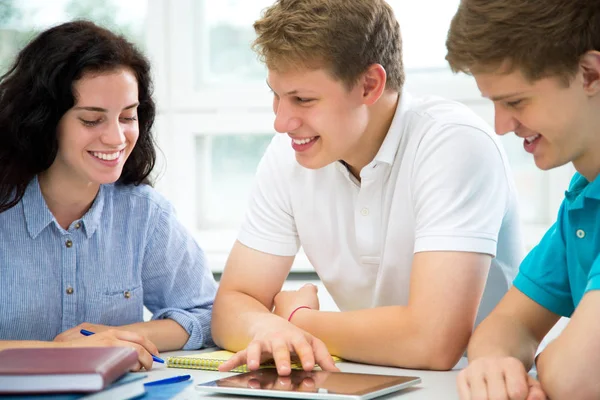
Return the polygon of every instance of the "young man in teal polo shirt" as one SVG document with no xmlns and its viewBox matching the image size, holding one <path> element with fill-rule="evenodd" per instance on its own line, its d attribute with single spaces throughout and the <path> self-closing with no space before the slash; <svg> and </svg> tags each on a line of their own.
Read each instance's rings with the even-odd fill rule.
<svg viewBox="0 0 600 400">
<path fill-rule="evenodd" d="M 468 350 L 470 365 L 458 377 L 458 387 L 462 399 L 578 399 L 600 399 L 600 393 L 600 224 L 600 69 L 600 2 L 586 0 L 463 0 L 449 30 L 447 59 L 453 70 L 473 74 L 483 96 L 493 100 L 495 107 L 495 127 L 498 134 L 513 132 L 524 140 L 524 149 L 533 155 L 536 165 L 546 170 L 572 162 L 577 171 L 566 194 L 555 223 L 523 262 L 513 286 L 492 313 L 477 329 L 471 339 Z M 537 346 L 561 315 L 572 318 L 565 329 L 535 360 L 539 381 L 526 374 L 533 364 Z"/>
</svg>

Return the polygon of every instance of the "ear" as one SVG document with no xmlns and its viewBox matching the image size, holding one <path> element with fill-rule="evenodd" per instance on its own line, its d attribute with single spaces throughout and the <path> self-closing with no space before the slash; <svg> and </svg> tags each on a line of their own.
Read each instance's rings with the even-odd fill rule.
<svg viewBox="0 0 600 400">
<path fill-rule="evenodd" d="M 580 69 L 582 72 L 584 88 L 589 95 L 594 95 L 600 92 L 600 51 L 590 50 L 583 55 L 580 60 Z"/>
<path fill-rule="evenodd" d="M 371 64 L 363 74 L 360 81 L 362 91 L 363 103 L 367 105 L 372 105 L 379 99 L 385 90 L 387 79 L 387 75 L 385 70 L 381 64 Z"/>
</svg>

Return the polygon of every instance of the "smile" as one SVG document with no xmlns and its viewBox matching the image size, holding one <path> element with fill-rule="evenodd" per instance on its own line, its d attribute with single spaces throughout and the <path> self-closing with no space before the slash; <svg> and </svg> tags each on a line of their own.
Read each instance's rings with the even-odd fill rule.
<svg viewBox="0 0 600 400">
<path fill-rule="evenodd" d="M 532 136 L 526 137 L 524 138 L 526 142 L 531 143 L 541 136 L 540 134 L 537 134 Z"/>
<path fill-rule="evenodd" d="M 123 151 L 123 150 L 120 151 L 108 153 L 102 152 L 88 152 L 91 154 L 95 157 L 102 160 L 108 161 L 112 161 L 117 159 Z"/>
<path fill-rule="evenodd" d="M 301 145 L 306 144 L 316 139 L 317 137 L 316 135 L 315 137 L 299 139 L 293 139 L 292 137 L 292 141 L 296 144 Z"/>
</svg>

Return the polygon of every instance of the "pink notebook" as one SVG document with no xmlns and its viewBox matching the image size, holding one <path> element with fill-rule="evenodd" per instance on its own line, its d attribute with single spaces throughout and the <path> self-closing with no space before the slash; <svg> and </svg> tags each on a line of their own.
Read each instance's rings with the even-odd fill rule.
<svg viewBox="0 0 600 400">
<path fill-rule="evenodd" d="M 137 363 L 137 353 L 134 349 L 126 347 L 81 347 L 77 348 L 31 348 L 7 349 L 0 352 L 0 394 L 17 393 L 45 393 L 92 392 L 101 390 L 130 370 Z"/>
</svg>

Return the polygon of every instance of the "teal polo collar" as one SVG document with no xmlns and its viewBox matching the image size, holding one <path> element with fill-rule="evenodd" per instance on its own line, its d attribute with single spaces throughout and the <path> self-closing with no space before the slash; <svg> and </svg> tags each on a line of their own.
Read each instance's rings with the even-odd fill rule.
<svg viewBox="0 0 600 400">
<path fill-rule="evenodd" d="M 590 182 L 580 174 L 576 173 L 572 179 L 570 185 L 569 190 L 565 192 L 565 197 L 568 202 L 568 210 L 583 208 L 585 198 L 600 200 L 600 176 Z"/>
</svg>

